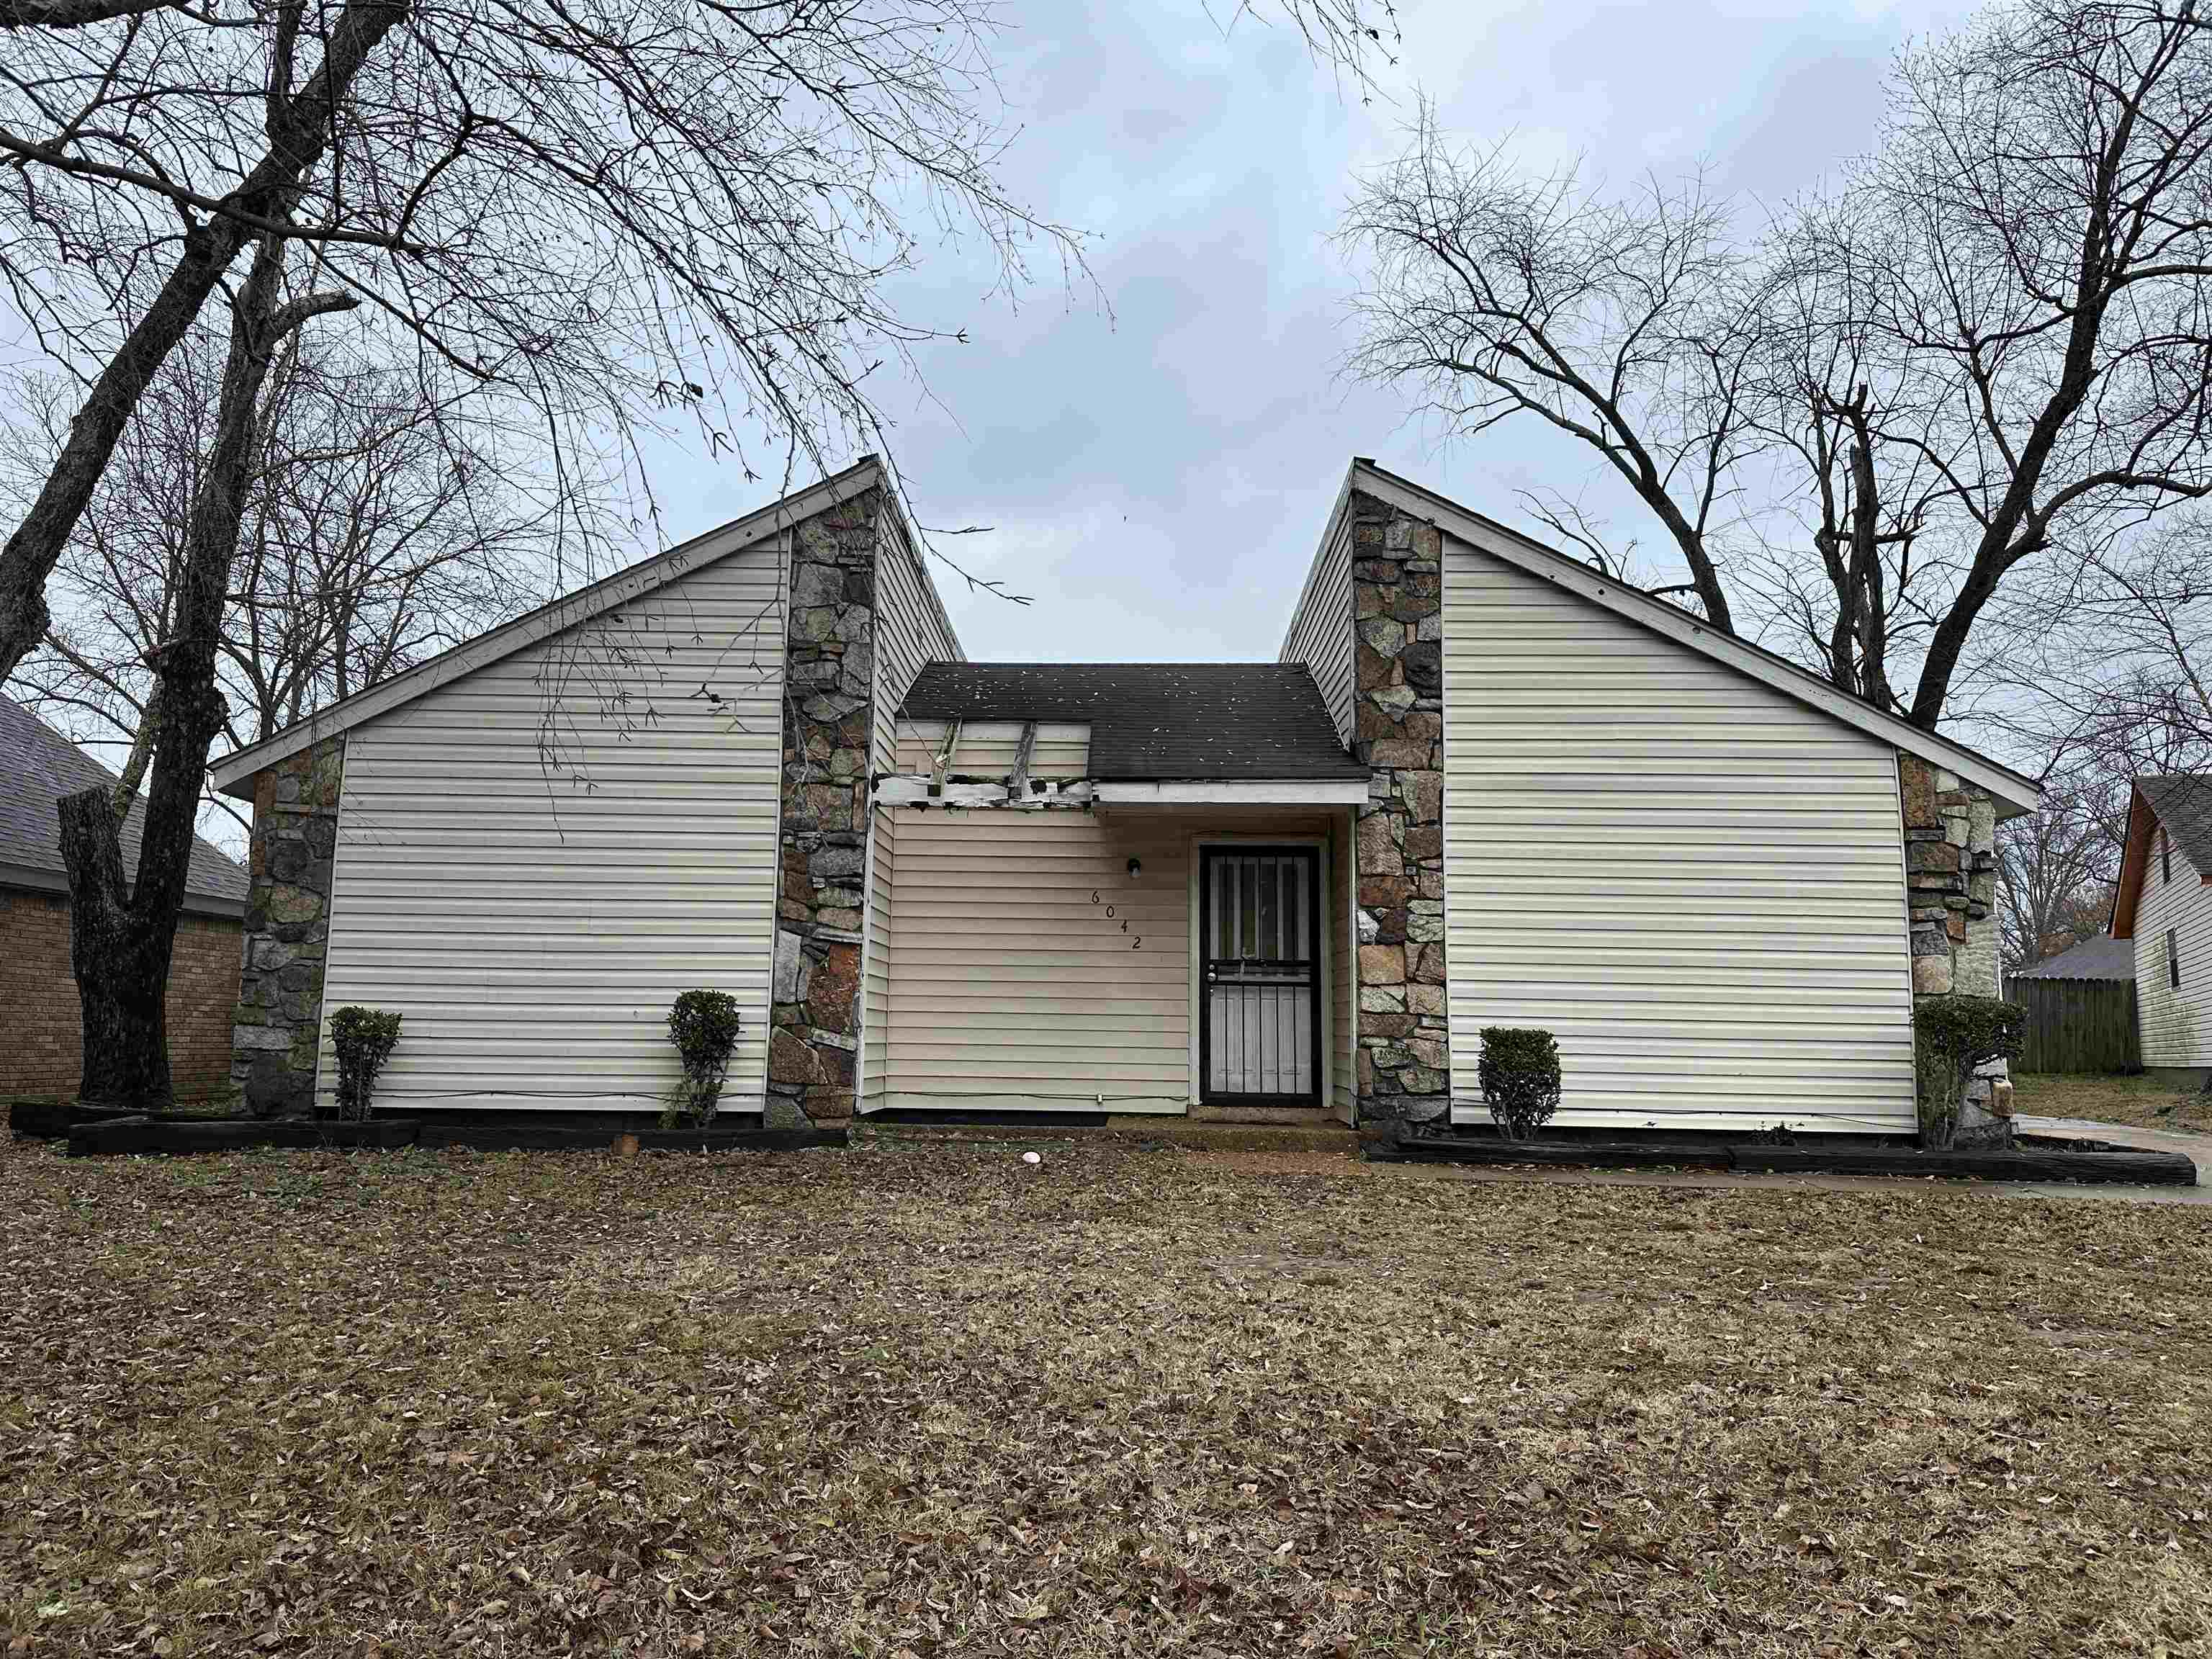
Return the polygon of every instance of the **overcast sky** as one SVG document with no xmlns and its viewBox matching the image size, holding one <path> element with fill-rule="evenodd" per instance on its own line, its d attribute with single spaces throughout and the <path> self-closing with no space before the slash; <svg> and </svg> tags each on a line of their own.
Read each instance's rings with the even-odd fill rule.
<svg viewBox="0 0 2212 1659">
<path fill-rule="evenodd" d="M 971 273 L 946 260 L 901 293 L 922 315 L 969 331 L 969 343 L 928 348 L 921 362 L 933 403 L 911 386 L 887 397 L 894 452 L 925 522 L 994 527 L 944 545 L 965 564 L 1034 598 L 1025 609 L 970 591 L 942 568 L 935 574 L 969 656 L 977 659 L 1272 659 L 1349 457 L 1364 453 L 1491 515 L 1524 523 L 1515 490 L 1542 485 L 1610 508 L 1623 535 L 1643 532 L 1635 502 L 1613 492 L 1584 453 L 1517 426 L 1440 449 L 1387 391 L 1344 386 L 1335 377 L 1352 276 L 1329 241 L 1358 172 L 1399 151 L 1415 87 L 1434 98 L 1449 131 L 1485 143 L 1508 135 L 1537 162 L 1581 158 L 1612 179 L 1705 164 L 1722 192 L 1778 201 L 1869 144 L 1888 60 L 1907 36 L 1956 21 L 1965 8 L 1723 3 L 1580 7 L 1402 0 L 1403 64 L 1382 76 L 1398 106 L 1342 92 L 1285 30 L 1242 22 L 1225 39 L 1200 0 L 1055 0 L 1006 7 L 1004 86 L 1023 128 L 1006 170 L 1016 193 L 1046 216 L 1087 231 L 1102 298 L 1066 289 L 1050 271 L 1014 306 L 978 294 Z M 760 506 L 773 492 L 672 442 L 653 452 L 653 482 L 672 541 Z"/>
</svg>

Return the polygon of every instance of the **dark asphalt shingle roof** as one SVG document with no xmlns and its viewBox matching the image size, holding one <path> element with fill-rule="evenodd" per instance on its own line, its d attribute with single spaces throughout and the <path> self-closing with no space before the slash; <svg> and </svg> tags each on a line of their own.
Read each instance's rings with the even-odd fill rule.
<svg viewBox="0 0 2212 1659">
<path fill-rule="evenodd" d="M 2100 937 L 2086 939 L 2052 957 L 2013 974 L 2013 979 L 2039 979 L 2132 980 L 2135 970 L 2134 940 Z"/>
<path fill-rule="evenodd" d="M 2191 775 L 2139 776 L 2135 783 L 2170 836 L 2200 874 L 2212 874 L 2212 777 Z"/>
<path fill-rule="evenodd" d="M 8 866 L 46 878 L 37 884 L 49 890 L 65 883 L 57 804 L 62 796 L 116 782 L 116 776 L 13 700 L 0 696 L 0 884 L 5 884 Z M 191 897 L 245 902 L 250 885 L 247 872 L 205 840 L 195 837 L 186 888 Z M 119 836 L 126 878 L 135 878 L 144 807 L 143 798 L 131 807 Z"/>
<path fill-rule="evenodd" d="M 1086 722 L 1091 726 L 1089 775 L 1100 781 L 1364 780 L 1370 774 L 1340 744 L 1328 709 L 1306 667 L 1294 664 L 988 664 L 941 661 L 926 665 L 906 695 L 902 714 L 917 720 Z"/>
</svg>

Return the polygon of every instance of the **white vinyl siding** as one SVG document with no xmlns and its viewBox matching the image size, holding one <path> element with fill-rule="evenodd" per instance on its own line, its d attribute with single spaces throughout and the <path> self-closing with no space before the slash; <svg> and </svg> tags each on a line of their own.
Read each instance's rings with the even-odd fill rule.
<svg viewBox="0 0 2212 1659">
<path fill-rule="evenodd" d="M 896 513 L 887 507 L 878 524 L 876 662 L 870 766 L 872 773 L 891 770 L 896 762 L 899 707 L 922 666 L 933 660 L 960 660 L 963 655 L 919 553 L 908 543 Z M 861 996 L 862 1047 L 859 1093 L 862 1103 L 878 1103 L 884 1091 L 890 1018 L 886 995 L 890 967 L 890 910 L 893 830 L 884 813 L 871 812 L 867 871 L 867 899 Z"/>
<path fill-rule="evenodd" d="M 891 902 L 886 1106 L 970 1109 L 1105 1109 L 1119 1113 L 1182 1113 L 1189 1097 L 1188 830 L 1168 819 L 1001 809 L 897 812 Z M 1130 858 L 1140 860 L 1139 877 L 1128 876 Z"/>
<path fill-rule="evenodd" d="M 2193 1066 L 2212 1065 L 2212 891 L 2179 844 L 2171 847 L 2172 880 L 2166 881 L 2154 833 L 2136 911 L 2134 945 L 2142 1063 L 2148 1066 Z M 2170 981 L 2166 940 L 2169 931 L 2174 933 L 2182 981 L 2177 989 Z"/>
<path fill-rule="evenodd" d="M 1354 677 L 1354 640 L 1351 528 L 1348 517 L 1340 514 L 1332 521 L 1328 538 L 1317 555 L 1278 660 L 1306 665 L 1331 713 L 1340 741 L 1348 745 L 1353 738 Z"/>
<path fill-rule="evenodd" d="M 782 645 L 781 538 L 701 565 L 667 586 L 374 717 L 349 732 L 331 906 L 325 1013 L 351 1003 L 399 1012 L 402 1034 L 377 1090 L 380 1105 L 397 1112 L 441 1107 L 653 1110 L 679 1073 L 665 1021 L 675 995 L 691 988 L 725 990 L 738 998 L 743 1026 L 725 1097 L 734 1109 L 756 1110 L 763 1094 L 779 799 Z M 319 1082 L 327 1099 L 336 1079 L 326 1038 Z M 695 696 L 703 683 L 722 697 L 719 708 Z"/>
<path fill-rule="evenodd" d="M 1484 1025 L 1542 1026 L 1558 1036 L 1565 1079 L 1559 1126 L 1909 1132 L 1914 1124 L 1909 945 L 1896 757 L 1891 747 L 1773 689 L 1468 545 L 1446 538 L 1444 585 L 1447 925 L 1454 1116 L 1483 1121 L 1476 1070 Z"/>
</svg>

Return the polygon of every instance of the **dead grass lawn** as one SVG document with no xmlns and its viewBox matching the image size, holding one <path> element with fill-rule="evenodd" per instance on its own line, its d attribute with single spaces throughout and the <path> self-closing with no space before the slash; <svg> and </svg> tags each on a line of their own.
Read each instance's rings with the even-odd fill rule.
<svg viewBox="0 0 2212 1659">
<path fill-rule="evenodd" d="M 2212 1097 L 2198 1091 L 2184 1091 L 2142 1075 L 2020 1074 L 2015 1076 L 2016 1110 L 2029 1114 L 2073 1117 L 2146 1128 L 2212 1133 Z"/>
<path fill-rule="evenodd" d="M 0 1151 L 0 1649 L 35 1653 L 959 1655 L 963 1654 L 2212 1654 L 2212 1238 L 2203 1211 L 2008 1200 L 1914 1188 L 1874 1195 L 1447 1183 L 1389 1168 L 1085 1144 L 1030 1170 L 1006 1146 L 884 1143 L 838 1152 L 700 1158 L 529 1154 L 251 1154 L 197 1161 L 70 1163 L 39 1146 Z"/>
</svg>

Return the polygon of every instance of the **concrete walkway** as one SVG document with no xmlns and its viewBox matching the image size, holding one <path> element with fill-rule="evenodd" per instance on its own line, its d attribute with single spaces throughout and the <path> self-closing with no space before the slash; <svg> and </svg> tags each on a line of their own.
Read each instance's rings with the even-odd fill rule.
<svg viewBox="0 0 2212 1659">
<path fill-rule="evenodd" d="M 2080 1119 L 2021 1115 L 2014 1121 L 2020 1133 L 2057 1139 L 2098 1140 L 2130 1149 L 2176 1153 L 2190 1158 L 2198 1165 L 2200 1187 L 2205 1184 L 2208 1169 L 2212 1169 L 2212 1136 L 2187 1131 L 2156 1130 Z"/>
<path fill-rule="evenodd" d="M 1563 1184 L 1685 1188 L 1726 1191 L 1750 1189 L 1876 1193 L 1938 1189 L 1992 1198 L 2037 1197 L 2100 1203 L 2212 1207 L 2212 1136 L 2142 1129 L 2082 1120 L 2023 1115 L 2015 1121 L 2020 1133 L 2054 1139 L 2096 1140 L 2138 1150 L 2179 1153 L 2195 1162 L 2199 1176 L 2196 1187 L 2059 1182 L 2018 1182 L 1908 1177 L 1727 1173 L 1716 1171 L 1514 1168 L 1409 1164 L 1397 1168 L 1431 1178 L 1479 1184 L 1534 1180 Z"/>
</svg>

